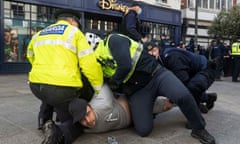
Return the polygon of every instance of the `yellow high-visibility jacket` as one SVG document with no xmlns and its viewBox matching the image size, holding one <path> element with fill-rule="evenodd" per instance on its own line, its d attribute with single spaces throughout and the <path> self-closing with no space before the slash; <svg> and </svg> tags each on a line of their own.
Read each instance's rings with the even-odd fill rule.
<svg viewBox="0 0 240 144">
<path fill-rule="evenodd" d="M 108 36 L 106 42 L 103 41 L 105 40 L 100 41 L 95 51 L 96 56 L 98 60 L 102 65 L 104 76 L 108 78 L 112 77 L 115 73 L 117 68 L 117 64 L 113 61 L 115 61 L 109 49 L 108 44 L 109 38 L 114 34 L 112 34 Z M 138 61 L 141 55 L 143 48 L 142 44 L 140 44 L 127 36 L 120 34 L 115 34 L 113 35 L 118 35 L 122 37 L 125 37 L 130 40 L 131 44 L 130 49 L 129 47 L 130 53 L 130 55 L 132 59 L 132 68 L 131 70 L 123 81 L 123 83 L 126 83 L 130 78 L 134 72 Z M 110 64 L 108 62 L 113 63 L 109 65 Z"/>
<path fill-rule="evenodd" d="M 97 63 L 96 57 L 92 49 L 89 45 L 84 35 L 78 28 L 71 25 L 66 21 L 61 20 L 56 23 L 51 25 L 44 29 L 34 35 L 29 44 L 27 50 L 27 57 L 29 61 L 32 65 L 32 68 L 29 74 L 29 81 L 35 83 L 39 83 L 52 85 L 63 86 L 78 87 L 82 87 L 81 75 L 80 71 L 86 76 L 91 84 L 95 90 L 99 90 L 103 83 L 103 74 L 101 66 Z"/>
<path fill-rule="evenodd" d="M 232 55 L 235 56 L 240 56 L 240 43 L 238 42 L 234 42 L 236 43 L 233 43 L 231 48 L 232 50 Z"/>
</svg>

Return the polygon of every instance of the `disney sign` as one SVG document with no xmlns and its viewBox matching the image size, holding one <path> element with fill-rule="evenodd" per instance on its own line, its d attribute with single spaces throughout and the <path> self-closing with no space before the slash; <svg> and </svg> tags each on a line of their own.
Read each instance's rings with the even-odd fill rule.
<svg viewBox="0 0 240 144">
<path fill-rule="evenodd" d="M 100 8 L 102 8 L 104 10 L 112 10 L 119 11 L 125 13 L 127 13 L 129 8 L 128 6 L 121 4 L 117 3 L 117 0 L 100 0 L 98 4 L 99 4 Z"/>
</svg>

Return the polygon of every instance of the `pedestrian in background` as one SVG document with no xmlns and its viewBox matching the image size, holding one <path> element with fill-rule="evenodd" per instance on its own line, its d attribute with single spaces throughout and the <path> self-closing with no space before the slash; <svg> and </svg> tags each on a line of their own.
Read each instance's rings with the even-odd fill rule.
<svg viewBox="0 0 240 144">
<path fill-rule="evenodd" d="M 195 46 L 194 39 L 192 37 L 186 47 L 187 50 L 193 52 L 194 54 L 195 50 Z"/>
<path fill-rule="evenodd" d="M 215 78 L 215 80 L 221 81 L 221 77 L 223 72 L 223 67 L 224 53 L 226 48 L 225 47 L 223 44 L 223 40 L 222 39 L 218 39 L 216 40 L 218 41 L 214 42 L 213 47 L 210 53 L 212 54 L 210 55 L 212 60 L 214 60 L 216 62 L 216 66 L 217 72 Z"/>
<path fill-rule="evenodd" d="M 179 48 L 184 49 L 182 50 L 186 50 L 186 46 L 184 42 L 182 41 L 180 41 L 180 43 L 178 47 Z"/>
<path fill-rule="evenodd" d="M 167 34 L 162 33 L 164 34 L 161 34 L 160 39 L 159 47 L 164 49 L 165 48 L 171 47 L 170 41 L 168 39 L 166 35 Z"/>
<path fill-rule="evenodd" d="M 230 42 L 226 42 L 228 43 L 225 43 L 225 48 L 226 48 L 224 52 L 224 67 L 223 69 L 224 77 L 231 76 L 232 76 L 233 59 L 232 55 L 231 54 L 231 46 Z"/>
</svg>

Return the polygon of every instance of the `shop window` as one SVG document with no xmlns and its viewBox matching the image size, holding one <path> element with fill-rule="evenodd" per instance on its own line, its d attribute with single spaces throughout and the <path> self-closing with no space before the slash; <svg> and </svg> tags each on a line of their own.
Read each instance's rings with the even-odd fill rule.
<svg viewBox="0 0 240 144">
<path fill-rule="evenodd" d="M 194 8 L 195 6 L 194 5 L 194 1 L 192 0 L 188 0 L 188 7 L 190 8 Z"/>
<path fill-rule="evenodd" d="M 167 3 L 167 0 L 155 0 L 156 2 Z"/>
<path fill-rule="evenodd" d="M 92 29 L 99 29 L 99 25 L 98 20 L 92 20 Z"/>
<path fill-rule="evenodd" d="M 222 9 L 226 9 L 227 8 L 226 5 L 226 0 L 222 0 L 221 3 L 221 5 Z"/>
<path fill-rule="evenodd" d="M 37 19 L 43 21 L 48 21 L 52 19 L 53 19 L 53 15 L 51 14 L 55 13 L 55 10 L 51 8 L 44 6 L 37 6 Z"/>
<path fill-rule="evenodd" d="M 150 22 L 142 22 L 142 27 L 143 29 L 141 31 L 146 34 L 147 34 L 148 38 L 154 41 L 158 42 L 160 41 L 160 37 L 163 33 L 164 34 L 166 35 L 168 39 L 174 40 L 174 36 L 175 28 L 174 26 L 171 26 L 163 24 Z"/>
<path fill-rule="evenodd" d="M 90 31 L 94 32 L 101 33 L 101 37 L 102 36 L 110 32 L 114 31 L 118 31 L 118 26 L 119 26 L 118 22 L 111 21 L 107 19 L 91 19 L 91 18 L 87 16 L 85 20 L 85 31 Z"/>
<path fill-rule="evenodd" d="M 220 9 L 221 7 L 221 0 L 216 0 L 216 9 Z"/>
<path fill-rule="evenodd" d="M 228 9 L 230 9 L 232 7 L 233 3 L 233 1 L 228 1 Z M 238 0 L 237 4 L 239 4 L 239 0 Z"/>
<path fill-rule="evenodd" d="M 4 47 L 3 51 L 4 55 L 4 62 L 28 62 L 26 58 L 26 52 L 28 44 L 33 34 L 54 22 L 53 14 L 56 9 L 55 8 L 39 6 L 37 5 L 25 4 L 20 2 L 4 1 L 4 15 L 3 19 L 4 31 Z M 40 13 L 45 13 L 45 15 L 39 15 L 38 11 L 40 11 Z"/>
<path fill-rule="evenodd" d="M 6 17 L 10 18 L 11 17 L 11 13 L 10 9 L 5 9 L 4 13 L 4 17 Z"/>
<path fill-rule="evenodd" d="M 201 0 L 200 3 L 200 7 L 203 8 L 207 9 L 208 7 L 208 0 Z"/>
<path fill-rule="evenodd" d="M 118 26 L 118 24 L 114 22 L 105 22 L 107 23 L 106 28 L 107 26 L 106 31 L 113 31 L 117 30 Z"/>
<path fill-rule="evenodd" d="M 46 7 L 38 6 L 37 9 L 37 16 L 38 20 L 41 20 L 46 21 L 47 19 L 47 8 Z"/>
<path fill-rule="evenodd" d="M 19 5 L 13 4 L 11 5 L 11 9 L 13 12 L 13 17 L 16 18 L 24 18 L 24 14 L 23 5 Z"/>
<path fill-rule="evenodd" d="M 6 62 L 17 62 L 18 58 L 18 31 L 17 29 L 5 28 L 4 31 L 4 57 Z"/>
<path fill-rule="evenodd" d="M 214 0 L 210 0 L 210 7 L 209 5 L 210 9 L 214 9 Z"/>
</svg>

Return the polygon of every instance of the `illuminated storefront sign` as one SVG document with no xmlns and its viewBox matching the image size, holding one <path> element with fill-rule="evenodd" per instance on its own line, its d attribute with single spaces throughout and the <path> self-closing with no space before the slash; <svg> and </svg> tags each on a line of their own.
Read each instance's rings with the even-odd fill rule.
<svg viewBox="0 0 240 144">
<path fill-rule="evenodd" d="M 117 3 L 117 0 L 100 0 L 98 4 L 99 4 L 100 7 L 104 10 L 112 10 L 119 11 L 125 13 L 127 13 L 129 8 L 128 6 L 121 4 Z"/>
</svg>

